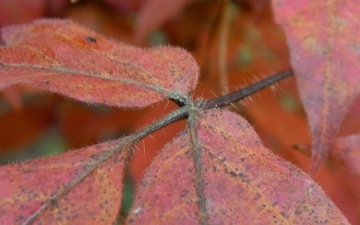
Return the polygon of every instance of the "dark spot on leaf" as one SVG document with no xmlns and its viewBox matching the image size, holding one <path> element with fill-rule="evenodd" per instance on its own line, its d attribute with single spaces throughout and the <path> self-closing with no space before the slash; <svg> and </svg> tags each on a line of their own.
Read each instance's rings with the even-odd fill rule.
<svg viewBox="0 0 360 225">
<path fill-rule="evenodd" d="M 86 41 L 94 43 L 96 43 L 96 38 L 92 37 L 88 37 L 87 36 Z"/>
<path fill-rule="evenodd" d="M 238 176 L 237 175 L 234 171 L 231 171 L 230 174 L 231 175 L 234 177 Z"/>
<path fill-rule="evenodd" d="M 45 83 L 48 84 L 49 84 L 49 80 L 45 80 Z"/>
<path fill-rule="evenodd" d="M 180 197 L 184 197 L 189 194 L 188 193 L 189 191 L 187 189 L 183 189 L 180 195 Z"/>
<path fill-rule="evenodd" d="M 280 212 L 281 215 L 286 218 L 286 213 L 284 212 Z"/>
</svg>

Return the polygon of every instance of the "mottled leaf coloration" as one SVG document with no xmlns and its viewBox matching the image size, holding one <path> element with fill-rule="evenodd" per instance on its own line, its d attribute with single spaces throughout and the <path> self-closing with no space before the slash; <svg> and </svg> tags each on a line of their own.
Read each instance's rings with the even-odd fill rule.
<svg viewBox="0 0 360 225">
<path fill-rule="evenodd" d="M 262 145 L 257 135 L 251 126 L 242 117 L 225 110 L 209 110 L 204 112 L 197 113 L 194 127 L 189 127 L 164 148 L 150 166 L 141 184 L 127 224 L 200 224 L 201 216 L 205 217 L 209 224 L 330 224 L 335 222 L 339 224 L 348 224 L 347 220 L 315 182 L 306 174 L 294 165 L 276 156 Z M 203 179 L 203 190 L 205 197 L 206 212 L 203 216 L 198 203 L 199 199 L 196 190 L 196 176 L 193 159 L 193 150 L 196 146 L 200 148 Z M 191 132 L 196 132 L 198 139 L 193 143 Z"/>
<path fill-rule="evenodd" d="M 0 198 L 0 224 L 80 224 L 86 221 L 86 224 L 110 224 L 115 222 L 121 201 L 123 182 L 122 178 L 125 160 L 128 152 L 126 147 L 126 139 L 119 141 L 105 142 L 101 144 L 88 147 L 74 151 L 70 151 L 61 155 L 37 159 L 16 164 L 12 164 L 1 167 L 0 174 L 1 185 Z"/>
<path fill-rule="evenodd" d="M 3 44 L 0 49 L 0 77 L 1 81 L 0 88 L 17 83 L 30 83 L 75 99 L 91 103 L 100 103 L 113 106 L 124 107 L 144 107 L 166 98 L 173 98 L 184 102 L 182 98 L 194 89 L 198 75 L 198 67 L 193 57 L 183 49 L 171 47 L 160 47 L 148 49 L 142 49 L 125 44 L 111 41 L 68 20 L 39 20 L 29 24 L 5 27 L 0 31 Z"/>
<path fill-rule="evenodd" d="M 351 1 L 314 1 L 308 0 L 302 1 L 290 0 L 292 1 L 273 0 L 276 21 L 284 28 L 290 49 L 292 66 L 296 77 L 300 95 L 306 111 L 310 125 L 313 138 L 312 145 L 312 160 L 310 174 L 316 175 L 322 163 L 327 157 L 336 134 L 346 113 L 360 90 L 360 76 L 359 72 L 360 64 L 360 40 L 356 34 L 360 29 L 360 21 L 358 17 L 360 13 L 360 8 Z"/>
</svg>

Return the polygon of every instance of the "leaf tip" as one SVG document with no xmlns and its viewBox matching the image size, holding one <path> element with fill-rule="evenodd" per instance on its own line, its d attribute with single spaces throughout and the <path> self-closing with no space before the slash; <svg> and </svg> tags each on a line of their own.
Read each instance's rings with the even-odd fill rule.
<svg viewBox="0 0 360 225">
<path fill-rule="evenodd" d="M 324 143 L 321 147 L 317 147 L 313 145 L 312 155 L 311 160 L 311 162 L 309 170 L 309 175 L 314 178 L 315 177 L 317 176 L 319 172 L 321 167 L 324 162 L 328 157 L 328 152 L 330 148 L 330 146 L 328 143 Z"/>
</svg>

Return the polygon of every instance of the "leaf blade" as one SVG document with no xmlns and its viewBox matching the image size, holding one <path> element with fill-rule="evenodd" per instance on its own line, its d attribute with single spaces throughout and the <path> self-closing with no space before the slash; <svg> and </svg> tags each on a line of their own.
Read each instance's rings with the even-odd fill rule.
<svg viewBox="0 0 360 225">
<path fill-rule="evenodd" d="M 360 54 L 358 50 L 360 43 L 358 39 L 352 33 L 360 28 L 359 20 L 355 19 L 359 12 L 359 8 L 354 6 L 348 1 L 315 2 L 311 1 L 289 1 L 275 0 L 273 3 L 277 22 L 282 26 L 286 34 L 291 54 L 291 63 L 294 70 L 301 98 L 305 108 L 311 128 L 313 139 L 312 144 L 313 154 L 310 168 L 310 172 L 313 176 L 317 173 L 322 163 L 327 157 L 335 136 L 340 127 L 342 121 L 344 117 L 359 91 L 360 76 L 357 71 L 360 66 Z M 318 29 L 320 24 L 323 29 Z"/>
<path fill-rule="evenodd" d="M 276 156 L 263 146 L 255 132 L 245 120 L 237 115 L 224 110 L 209 110 L 197 114 L 195 123 L 201 150 L 202 170 L 208 224 L 215 224 L 222 223 L 229 224 L 236 223 L 269 224 L 275 223 L 288 224 L 314 223 L 327 221 L 348 224 L 347 220 L 320 188 L 311 178 L 294 165 Z M 180 134 L 161 151 L 149 168 L 140 186 L 127 223 L 134 224 L 151 221 L 152 224 L 170 223 L 179 224 L 200 224 L 198 200 L 196 189 L 194 168 L 189 130 Z"/>
<path fill-rule="evenodd" d="M 0 65 L 1 79 L 0 88 L 16 83 L 30 83 L 44 88 L 85 102 L 98 103 L 121 107 L 144 107 L 170 97 L 182 100 L 181 98 L 193 90 L 197 82 L 198 68 L 192 56 L 184 50 L 179 48 L 161 47 L 145 50 L 121 43 L 110 41 L 100 35 L 79 26 L 69 20 L 39 20 L 27 25 L 4 27 L 1 32 L 2 38 L 5 45 L 0 48 Z"/>
<path fill-rule="evenodd" d="M 61 155 L 45 158 L 41 158 L 21 163 L 2 166 L 0 171 L 0 175 L 2 182 L 2 190 L 0 194 L 0 213 L 1 215 L 0 222 L 6 224 L 13 224 L 44 223 L 51 224 L 55 223 L 70 224 L 75 221 L 82 222 L 86 221 L 87 224 L 107 224 L 115 222 L 121 200 L 122 181 L 125 159 L 127 155 L 126 149 L 122 151 L 120 149 L 127 145 L 125 139 L 123 140 L 107 142 L 77 150 L 70 151 Z"/>
</svg>

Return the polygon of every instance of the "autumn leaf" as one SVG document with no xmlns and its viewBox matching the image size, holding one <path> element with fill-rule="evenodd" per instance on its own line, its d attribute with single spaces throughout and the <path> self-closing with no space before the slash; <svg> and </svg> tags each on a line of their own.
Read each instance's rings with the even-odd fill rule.
<svg viewBox="0 0 360 225">
<path fill-rule="evenodd" d="M 126 138 L 118 140 L 104 143 L 69 152 L 56 156 L 45 158 L 41 158 L 30 161 L 2 166 L 0 172 L 1 187 L 0 198 L 0 224 L 82 224 L 85 220 L 87 224 L 110 224 L 115 223 L 121 200 L 122 182 L 125 159 L 128 153 L 126 146 L 129 142 Z"/>
<path fill-rule="evenodd" d="M 190 126 L 163 149 L 155 159 L 147 171 L 144 179 L 140 184 L 127 224 L 199 224 L 202 216 L 206 218 L 210 224 L 329 224 L 333 223 L 342 224 L 348 224 L 347 220 L 320 188 L 309 176 L 292 164 L 281 159 L 263 146 L 251 126 L 240 116 L 225 110 L 208 110 L 208 111 L 196 113 L 195 121 L 194 126 Z M 202 178 L 196 177 L 193 155 L 194 148 L 200 148 L 201 168 Z M 197 179 L 202 179 L 206 208 L 204 212 L 199 209 L 200 198 L 197 192 Z"/>
<path fill-rule="evenodd" d="M 139 187 L 127 223 L 144 224 L 228 224 L 235 223 L 258 224 L 321 224 L 331 223 L 348 224 L 347 220 L 315 182 L 296 166 L 278 157 L 262 145 L 259 138 L 250 125 L 241 117 L 226 110 L 210 108 L 226 105 L 211 101 L 193 101 L 188 97 L 197 82 L 198 67 L 190 54 L 178 48 L 163 47 L 144 50 L 129 45 L 113 42 L 70 21 L 54 20 L 40 20 L 27 25 L 4 28 L 1 32 L 2 44 L 0 51 L 0 88 L 17 83 L 30 83 L 81 101 L 124 107 L 143 107 L 167 98 L 173 98 L 180 108 L 134 134 L 120 139 L 68 152 L 62 155 L 4 166 L 0 171 L 0 178 L 5 187 L 0 194 L 0 222 L 5 224 L 24 223 L 46 224 L 59 223 L 114 224 L 120 207 L 124 167 L 132 146 L 140 140 L 175 121 L 187 119 L 188 127 L 168 144 L 153 161 Z"/>
<path fill-rule="evenodd" d="M 170 47 L 161 47 L 145 50 L 121 43 L 110 41 L 100 35 L 79 26 L 69 20 L 39 20 L 27 25 L 6 27 L 1 30 L 1 37 L 4 44 L 0 49 L 0 73 L 1 83 L 0 88 L 17 83 L 30 83 L 73 98 L 90 103 L 100 103 L 113 106 L 124 107 L 144 107 L 166 98 L 172 97 L 181 101 L 184 95 L 192 91 L 197 82 L 198 70 L 197 64 L 191 55 L 182 49 Z M 156 63 L 152 62 L 156 57 Z"/>
<path fill-rule="evenodd" d="M 355 5 L 350 1 L 291 1 L 273 0 L 276 21 L 281 24 L 286 34 L 290 48 L 291 56 L 291 63 L 296 77 L 301 98 L 307 113 L 313 139 L 312 145 L 313 153 L 310 171 L 313 175 L 317 173 L 322 163 L 326 158 L 335 136 L 345 115 L 360 89 L 360 76 L 358 72 L 360 65 L 359 38 L 354 33 L 360 29 L 360 22 L 357 18 L 360 12 L 360 8 Z"/>
</svg>

